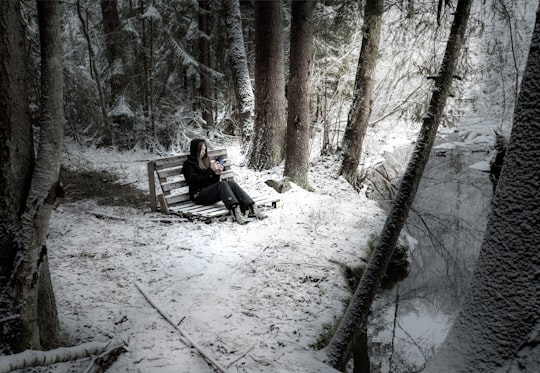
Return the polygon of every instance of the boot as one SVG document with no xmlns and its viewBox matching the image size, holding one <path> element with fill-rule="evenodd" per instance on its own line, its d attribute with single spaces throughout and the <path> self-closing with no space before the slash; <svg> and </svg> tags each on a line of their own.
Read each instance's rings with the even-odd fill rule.
<svg viewBox="0 0 540 373">
<path fill-rule="evenodd" d="M 250 214 L 249 212 L 249 217 L 254 217 L 258 219 L 259 220 L 265 219 L 267 216 L 262 213 L 258 208 L 255 203 L 251 204 L 249 207 Z"/>
<path fill-rule="evenodd" d="M 245 217 L 243 213 L 241 211 L 240 206 L 235 206 L 231 211 L 233 218 L 233 220 L 242 225 L 248 223 L 248 221 Z"/>
</svg>

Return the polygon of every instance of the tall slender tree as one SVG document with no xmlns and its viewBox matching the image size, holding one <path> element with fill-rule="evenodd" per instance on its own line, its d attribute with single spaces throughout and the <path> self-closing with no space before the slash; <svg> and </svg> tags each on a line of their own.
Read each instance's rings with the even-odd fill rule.
<svg viewBox="0 0 540 373">
<path fill-rule="evenodd" d="M 101 8 L 103 23 L 103 29 L 105 44 L 105 56 L 107 61 L 106 80 L 110 89 L 109 109 L 112 121 L 118 124 L 120 129 L 131 130 L 133 126 L 134 115 L 129 108 L 129 102 L 126 97 L 125 90 L 129 83 L 128 72 L 130 68 L 127 64 L 127 59 L 126 55 L 128 39 L 123 29 L 118 9 L 118 4 L 117 0 L 101 0 Z M 125 109 L 118 110 L 121 106 Z"/>
<path fill-rule="evenodd" d="M 198 0 L 199 8 L 199 63 L 204 67 L 210 68 L 210 48 L 208 26 L 209 4 L 207 0 Z M 202 116 L 205 122 L 206 127 L 210 128 L 214 126 L 212 103 L 213 101 L 210 77 L 205 69 L 200 69 L 200 84 Z"/>
<path fill-rule="evenodd" d="M 401 231 L 404 225 L 414 198 L 435 139 L 438 127 L 442 117 L 457 63 L 464 40 L 471 7 L 472 0 L 459 0 L 457 6 L 445 52 L 439 72 L 435 79 L 435 84 L 427 113 L 424 117 L 422 127 L 419 133 L 413 153 L 401 181 L 396 195 L 393 201 L 388 215 L 369 262 L 357 287 L 345 314 L 338 328 L 329 344 L 324 350 L 323 355 L 328 364 L 339 369 L 343 369 L 351 353 L 353 340 L 357 339 L 367 323 L 368 314 L 372 303 L 392 256 Z"/>
<path fill-rule="evenodd" d="M 48 227 L 54 201 L 61 188 L 58 182 L 65 122 L 63 103 L 63 81 L 61 25 L 61 12 L 59 0 L 38 0 L 37 4 L 41 49 L 41 70 L 40 133 L 37 157 L 25 210 L 22 216 L 22 228 L 21 247 L 18 251 L 17 261 L 15 265 L 14 276 L 15 281 L 14 290 L 16 309 L 20 313 L 21 328 L 19 348 L 30 348 L 51 347 L 57 343 L 58 323 L 54 295 L 50 278 L 46 242 Z"/>
<path fill-rule="evenodd" d="M 310 22 L 313 14 L 313 1 L 292 1 L 292 16 L 290 38 L 289 70 L 287 127 L 286 148 L 286 153 L 284 175 L 300 186 L 306 188 L 308 187 L 309 145 L 311 122 L 310 117 L 310 67 L 313 36 L 312 26 Z"/>
<path fill-rule="evenodd" d="M 256 46 L 255 57 L 255 120 L 252 144 L 248 154 L 248 165 L 256 170 L 268 169 L 277 165 L 283 160 L 284 156 L 286 124 L 285 119 L 285 99 L 284 66 L 282 11 L 282 1 L 264 1 L 255 1 L 255 42 Z"/>
<path fill-rule="evenodd" d="M 350 110 L 343 140 L 344 156 L 341 169 L 341 173 L 347 181 L 355 187 L 357 183 L 357 171 L 361 155 L 363 143 L 367 129 L 371 110 L 373 85 L 373 77 L 377 61 L 381 30 L 384 1 L 382 0 L 365 1 L 364 14 L 364 19 L 362 43 L 356 75 L 353 97 L 353 102 Z"/>
<path fill-rule="evenodd" d="M 229 45 L 229 55 L 232 72 L 232 77 L 237 103 L 237 110 L 239 117 L 239 126 L 243 143 L 251 142 L 254 111 L 254 97 L 249 72 L 242 30 L 242 23 L 239 0 L 224 0 L 223 4 L 225 11 L 225 19 L 227 34 Z"/>
<path fill-rule="evenodd" d="M 539 357 L 538 334 L 540 326 L 538 297 L 540 288 L 539 278 L 540 254 L 538 247 L 540 240 L 540 200 L 538 196 L 540 181 L 540 75 L 540 5 L 536 13 L 536 22 L 526 68 L 523 77 L 520 94 L 515 109 L 512 130 L 501 174 L 499 180 L 475 272 L 465 297 L 462 309 L 453 324 L 445 340 L 429 365 L 426 373 L 446 371 L 451 372 L 501 372 L 518 371 L 529 372 L 538 371 Z M 510 369 L 515 365 L 522 369 Z"/>
</svg>

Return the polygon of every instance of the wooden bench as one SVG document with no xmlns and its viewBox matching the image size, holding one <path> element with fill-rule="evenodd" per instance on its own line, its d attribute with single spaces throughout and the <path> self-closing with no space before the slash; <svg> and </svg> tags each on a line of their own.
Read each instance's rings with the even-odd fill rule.
<svg viewBox="0 0 540 373">
<path fill-rule="evenodd" d="M 207 206 L 203 205 L 198 205 L 190 200 L 187 183 L 182 172 L 183 164 L 188 159 L 188 154 L 173 156 L 149 161 L 147 165 L 149 186 L 150 204 L 152 211 L 158 211 L 158 202 L 160 211 L 166 214 L 176 214 L 193 220 L 198 219 L 204 220 L 211 219 L 219 219 L 231 213 L 222 202 Z M 208 150 L 209 159 L 213 160 L 217 157 L 223 160 L 224 169 L 221 175 L 221 180 L 233 179 L 234 174 L 231 169 L 231 163 L 228 158 L 226 149 Z M 276 197 L 272 196 L 251 196 L 258 206 L 268 206 L 277 207 L 280 200 Z"/>
</svg>

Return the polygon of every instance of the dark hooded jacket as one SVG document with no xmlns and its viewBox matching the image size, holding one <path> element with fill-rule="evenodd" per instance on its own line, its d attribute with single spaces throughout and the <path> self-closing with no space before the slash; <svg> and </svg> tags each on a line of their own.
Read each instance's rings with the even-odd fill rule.
<svg viewBox="0 0 540 373">
<path fill-rule="evenodd" d="M 217 175 L 210 167 L 206 169 L 201 169 L 198 164 L 197 157 L 197 150 L 199 143 L 205 141 L 201 139 L 193 139 L 190 144 L 190 154 L 184 163 L 182 171 L 189 187 L 189 194 L 191 199 L 194 200 L 196 194 L 202 189 L 210 185 L 220 181 L 220 175 Z"/>
</svg>

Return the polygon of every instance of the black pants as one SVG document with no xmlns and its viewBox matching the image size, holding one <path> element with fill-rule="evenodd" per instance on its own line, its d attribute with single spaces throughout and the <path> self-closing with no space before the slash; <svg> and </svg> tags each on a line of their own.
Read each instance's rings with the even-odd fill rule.
<svg viewBox="0 0 540 373">
<path fill-rule="evenodd" d="M 247 210 L 250 205 L 255 202 L 250 197 L 237 183 L 232 180 L 227 180 L 216 183 L 202 189 L 199 193 L 194 196 L 194 201 L 196 204 L 209 205 L 217 202 L 221 200 L 229 210 L 239 205 L 242 211 Z"/>
</svg>

